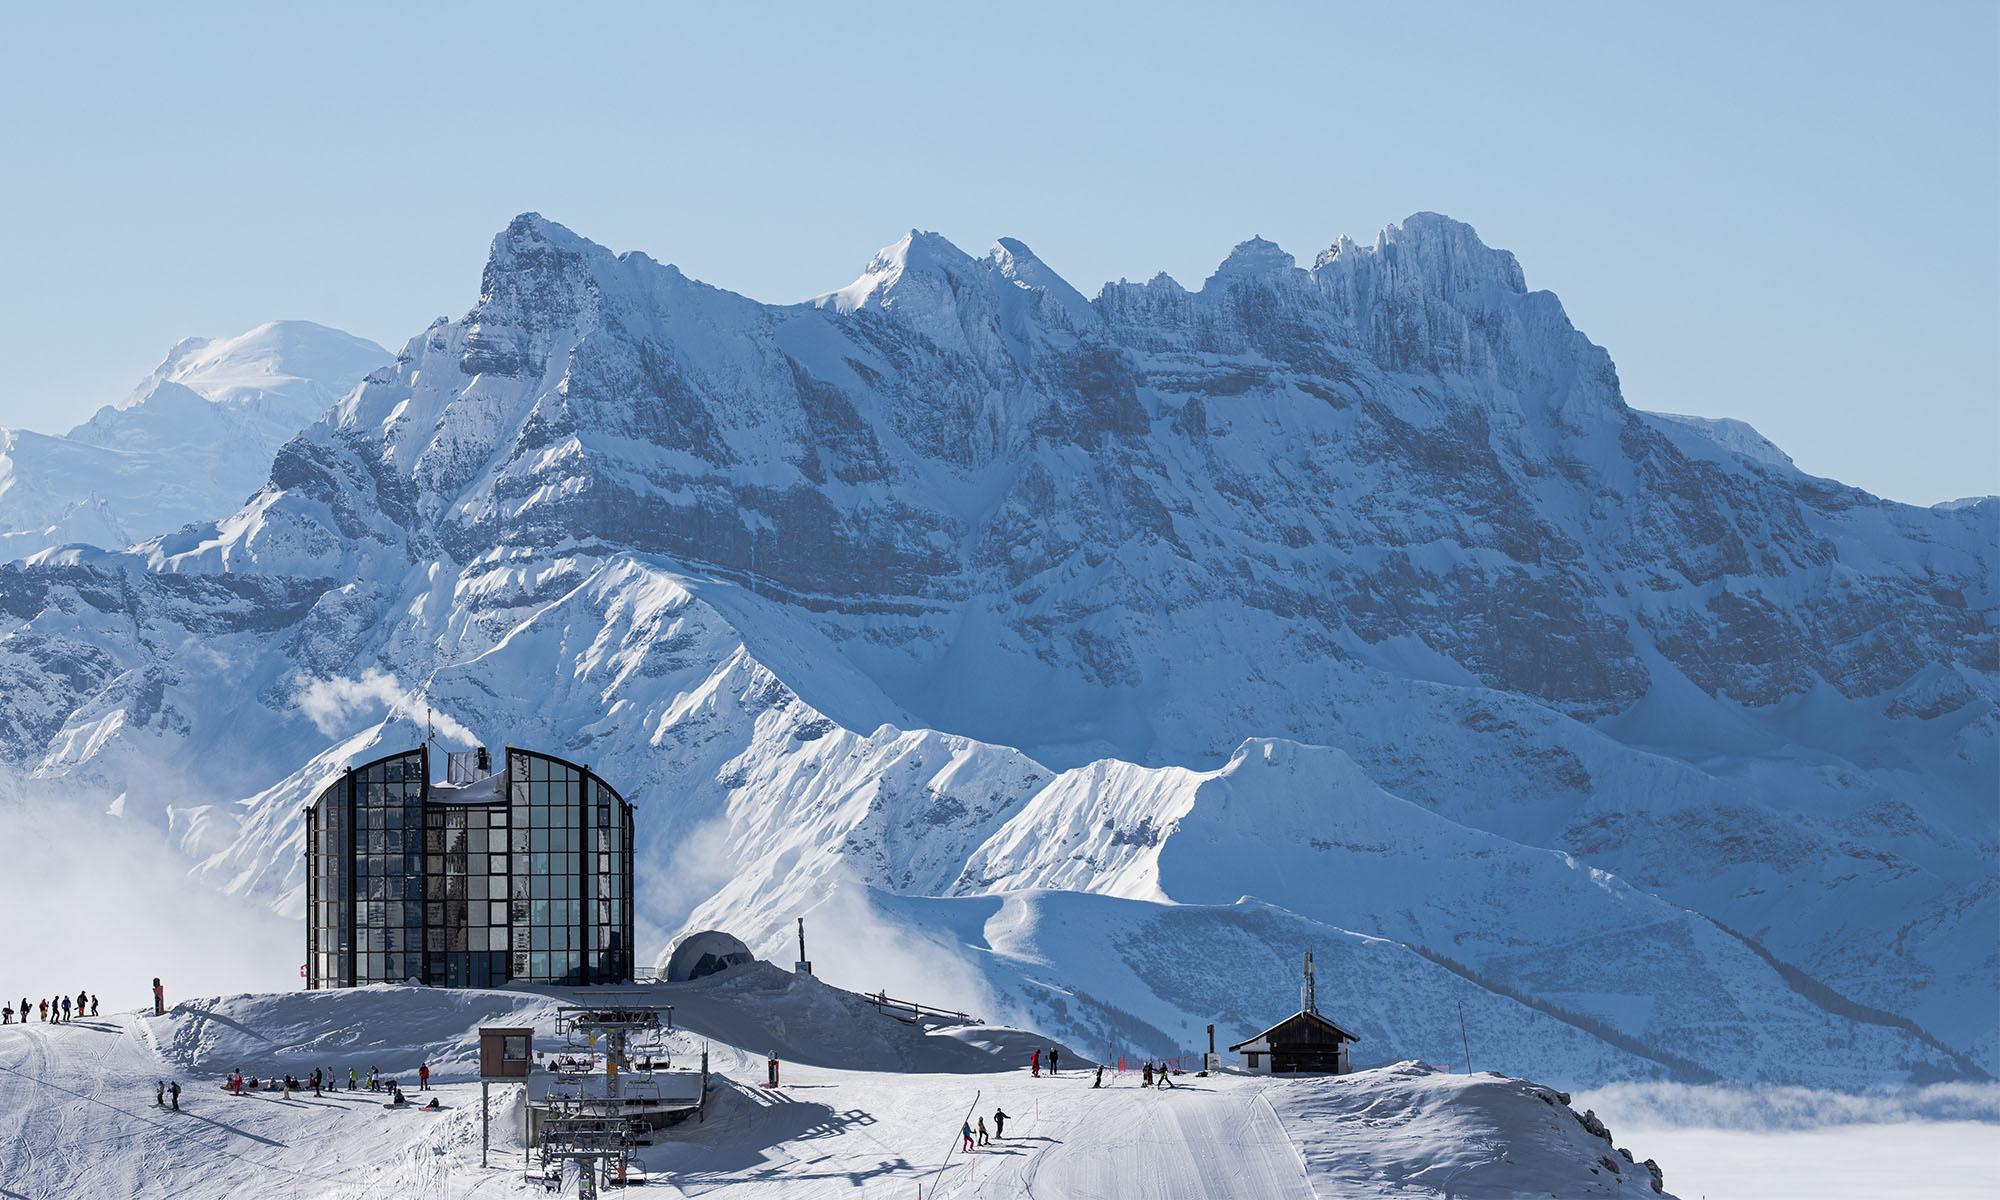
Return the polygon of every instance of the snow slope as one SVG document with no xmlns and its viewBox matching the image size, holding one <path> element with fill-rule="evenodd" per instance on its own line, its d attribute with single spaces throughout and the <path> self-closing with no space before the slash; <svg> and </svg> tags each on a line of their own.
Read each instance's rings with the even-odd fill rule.
<svg viewBox="0 0 2000 1200">
<path fill-rule="evenodd" d="M 127 396 L 60 437 L 16 429 L 0 430 L 0 556 L 21 559 L 44 549 L 78 542 L 113 550 L 233 510 L 266 479 L 275 450 L 392 355 L 370 342 L 308 321 L 270 322 L 229 339 L 186 338 Z"/>
<path fill-rule="evenodd" d="M 802 305 L 764 306 L 526 214 L 496 237 L 474 309 L 431 327 L 275 455 L 267 482 L 239 510 L 117 554 L 61 550 L 0 572 L 0 751 L 30 796 L 111 798 L 200 863 L 204 880 L 296 914 L 300 803 L 346 762 L 414 742 L 430 708 L 446 738 L 548 746 L 587 760 L 637 800 L 646 944 L 695 924 L 728 926 L 771 953 L 802 910 L 851 939 L 826 964 L 856 986 L 930 982 L 923 996 L 1091 1042 L 1108 1026 L 1157 1051 L 1185 1043 L 1187 1025 L 1269 1011 L 1303 939 L 1353 948 L 1384 981 L 1338 1015 L 1416 1040 L 1467 990 L 1497 1028 L 1550 1032 L 1505 1045 L 1510 1070 L 1579 1086 L 1627 1073 L 1859 1083 L 2000 1069 L 1996 963 L 1995 509 L 1899 506 L 1786 468 L 1747 439 L 1628 410 L 1608 356 L 1465 224 L 1421 213 L 1364 245 L 1341 238 L 1305 269 L 1268 241 L 1243 242 L 1197 291 L 1163 277 L 1082 298 L 1017 240 L 978 258 L 920 232 L 877 255 L 854 286 Z M 1073 919 L 1089 947 L 1153 937 L 1183 959 L 1225 936 L 1264 966 L 1248 999 L 1217 998 L 1189 971 L 1105 968 L 1065 1016 L 1047 997 L 1104 967 L 1045 932 Z M 1392 1027 L 1381 994 L 1426 1017 Z"/>
<path fill-rule="evenodd" d="M 1252 1076 L 1180 1077 L 1178 1089 L 1151 1092 L 1113 1070 L 1100 1090 L 1081 1069 L 1033 1080 L 1024 1068 L 1027 1047 L 1047 1043 L 1007 1029 L 919 1028 L 880 1014 L 858 997 L 766 968 L 742 968 L 690 984 L 642 988 L 644 1002 L 674 1005 L 673 1058 L 694 1065 L 706 1049 L 716 1078 L 706 1119 L 673 1128 L 640 1154 L 645 1166 L 685 1195 L 816 1196 L 988 1197 L 1120 1195 L 1152 1200 L 1239 1196 L 1522 1194 L 1653 1197 L 1652 1178 L 1590 1132 L 1555 1092 L 1498 1076 L 1447 1076 L 1413 1063 L 1334 1079 L 1278 1081 Z M 534 1025 L 539 1048 L 555 1048 L 554 1005 L 572 998 L 561 990 L 486 992 L 377 987 L 348 992 L 246 995 L 189 1001 L 161 1017 L 121 1013 L 68 1024 L 0 1028 L 0 1174 L 10 1195 L 164 1197 L 248 1188 L 303 1197 L 398 1195 L 506 1196 L 531 1194 L 521 1175 L 517 1100 L 496 1088 L 493 1167 L 480 1168 L 476 1025 L 494 1020 Z M 226 1095 L 219 1085 L 233 1067 L 255 1075 L 376 1068 L 407 1081 L 419 1061 L 432 1063 L 442 1112 L 386 1111 L 369 1092 Z M 970 1108 L 1008 1112 L 1007 1138 L 969 1155 L 955 1149 L 957 1123 Z M 152 1106 L 154 1080 L 182 1081 L 181 1113 Z M 786 1058 L 781 1089 L 762 1089 L 763 1057 L 774 1049 Z"/>
</svg>

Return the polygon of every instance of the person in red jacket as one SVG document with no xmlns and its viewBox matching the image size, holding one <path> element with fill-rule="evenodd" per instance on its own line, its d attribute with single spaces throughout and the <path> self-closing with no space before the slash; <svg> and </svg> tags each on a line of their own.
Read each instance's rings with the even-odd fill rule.
<svg viewBox="0 0 2000 1200">
<path fill-rule="evenodd" d="M 420 1090 L 428 1090 L 428 1081 L 430 1074 L 430 1070 L 427 1061 L 420 1064 L 419 1073 Z"/>
<path fill-rule="evenodd" d="M 1040 1049 L 1037 1048 L 1031 1051 L 1031 1075 L 1038 1078 L 1040 1074 Z"/>
</svg>

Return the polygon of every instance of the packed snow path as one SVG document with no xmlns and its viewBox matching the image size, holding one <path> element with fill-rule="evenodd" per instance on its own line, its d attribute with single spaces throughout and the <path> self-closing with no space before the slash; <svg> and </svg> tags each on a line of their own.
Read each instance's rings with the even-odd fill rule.
<svg viewBox="0 0 2000 1200">
<path fill-rule="evenodd" d="M 1280 1200 L 1311 1200 L 1314 1196 L 1299 1154 L 1256 1082 L 1220 1079 L 1221 1089 L 1192 1078 L 1178 1088 L 1159 1092 L 1138 1089 L 1129 1077 L 1113 1089 L 1091 1093 L 1084 1103 L 1070 1107 L 1040 1135 L 1030 1133 L 1021 1141 L 1030 1148 L 1020 1155 L 1007 1143 L 968 1158 L 958 1179 L 945 1181 L 940 1197 L 1058 1197 L 1091 1200 L 1114 1197 L 1146 1200 L 1193 1196 L 1254 1196 Z"/>
<path fill-rule="evenodd" d="M 995 1200 L 1006 1197 L 1160 1199 L 1233 1196 L 1309 1200 L 1314 1196 L 1297 1150 L 1262 1093 L 1269 1082 L 1237 1077 L 1185 1081 L 1179 1089 L 1157 1093 L 1140 1087 L 1136 1074 L 1108 1075 L 1104 1089 L 1092 1090 L 1088 1073 L 1033 1079 L 1022 1071 L 984 1077 L 857 1075 L 801 1069 L 797 1083 L 771 1093 L 758 1088 L 717 1112 L 709 1124 L 643 1156 L 689 1196 L 802 1197 L 912 1197 L 916 1184 L 937 1200 Z M 977 1095 L 973 1121 L 1008 1112 L 1007 1136 L 967 1154 L 957 1149 L 958 1131 Z M 868 1096 L 869 1107 L 842 1109 L 827 1093 Z"/>
</svg>

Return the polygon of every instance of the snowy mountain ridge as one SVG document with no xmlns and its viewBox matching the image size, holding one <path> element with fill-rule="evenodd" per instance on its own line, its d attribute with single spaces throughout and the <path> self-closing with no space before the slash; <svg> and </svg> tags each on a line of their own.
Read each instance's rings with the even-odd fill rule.
<svg viewBox="0 0 2000 1200">
<path fill-rule="evenodd" d="M 913 231 L 842 290 L 798 305 L 760 305 L 528 214 L 497 236 L 474 309 L 426 330 L 275 456 L 267 484 L 234 514 L 116 555 L 69 551 L 0 570 L 0 657 L 18 686 L 0 701 L 0 749 L 23 775 L 122 795 L 225 887 L 297 910 L 297 805 L 346 761 L 414 741 L 428 705 L 467 735 L 566 748 L 640 799 L 645 911 L 656 932 L 719 923 L 776 952 L 799 912 L 870 937 L 827 961 L 982 995 L 1061 1037 L 1167 1047 L 1218 1014 L 1238 1024 L 1285 1004 L 1301 939 L 1355 967 L 1340 1008 L 1387 1060 L 1445 1052 L 1438 1015 L 1458 1001 L 1511 1036 L 1509 1070 L 1581 1081 L 1655 1074 L 1838 1083 L 1994 1072 L 1995 813 L 1994 511 L 1903 507 L 1795 471 L 1743 435 L 1628 410 L 1609 357 L 1465 224 L 1421 213 L 1363 246 L 1341 238 L 1307 269 L 1261 238 L 1240 244 L 1197 292 L 1163 276 L 1084 298 L 1011 238 L 981 260 Z M 1225 943 L 1248 968 L 1222 992 L 1186 964 Z"/>
<path fill-rule="evenodd" d="M 370 371 L 391 361 L 388 352 L 370 342 L 309 321 L 268 322 L 232 338 L 185 338 L 134 391 L 60 437 L 13 429 L 0 430 L 0 554 L 16 559 L 72 542 L 115 549 L 232 511 L 268 477 L 272 454 Z"/>
</svg>

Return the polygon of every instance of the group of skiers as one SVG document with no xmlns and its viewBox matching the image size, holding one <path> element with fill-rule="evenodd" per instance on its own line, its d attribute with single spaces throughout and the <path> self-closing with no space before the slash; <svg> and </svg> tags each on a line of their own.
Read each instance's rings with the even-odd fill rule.
<svg viewBox="0 0 2000 1200">
<path fill-rule="evenodd" d="M 1004 1123 L 1009 1119 L 1004 1110 L 996 1109 L 990 1140 L 985 1116 L 963 1122 L 961 1131 L 963 1151 L 970 1152 L 1004 1138 Z M 1150 1059 L 1141 1064 L 1141 1087 L 1178 1087 L 1172 1080 L 1172 1070 L 1164 1059 L 1156 1065 Z M 1060 1050 L 1051 1046 L 1046 1053 L 1047 1073 L 1052 1076 L 1059 1073 Z M 1035 1077 L 1041 1077 L 1044 1060 L 1043 1051 L 1039 1047 L 1030 1053 L 1030 1072 Z M 1102 1088 L 1104 1067 L 1100 1064 L 1096 1068 L 1092 1088 Z"/>
<path fill-rule="evenodd" d="M 32 1009 L 28 997 L 22 997 L 18 1011 L 11 1003 L 0 1004 L 0 1024 L 12 1024 L 17 1015 L 21 1024 L 29 1023 L 31 1012 L 38 1012 L 42 1022 L 65 1023 L 77 1017 L 89 1017 L 98 1015 L 98 1001 L 96 996 L 85 991 L 79 991 L 74 998 L 64 994 L 53 999 L 43 998 Z"/>
<path fill-rule="evenodd" d="M 271 1091 L 286 1094 L 310 1088 L 315 1096 L 340 1089 L 337 1073 L 328 1073 L 317 1067 L 306 1077 L 300 1078 L 288 1073 L 280 1077 L 268 1077 L 261 1081 L 255 1076 L 247 1076 L 238 1068 L 233 1070 L 223 1084 L 223 1089 L 239 1097 L 246 1092 Z M 351 1092 L 361 1090 L 380 1093 L 386 1088 L 393 1096 L 392 1103 L 403 1103 L 399 1081 L 394 1079 L 384 1080 L 378 1068 L 371 1065 L 364 1080 L 355 1067 L 348 1067 L 346 1075 L 346 1090 Z M 419 1089 L 427 1091 L 431 1072 L 427 1060 L 418 1067 Z"/>
<path fill-rule="evenodd" d="M 974 1151 L 977 1146 L 989 1145 L 993 1141 L 1004 1139 L 1004 1125 L 1009 1118 L 1003 1109 L 996 1108 L 993 1119 L 993 1133 L 989 1140 L 986 1118 L 982 1115 L 977 1118 L 976 1134 L 972 1123 L 968 1121 L 962 1126 L 963 1149 L 968 1152 Z"/>
<path fill-rule="evenodd" d="M 1171 1088 L 1178 1087 L 1172 1080 L 1172 1071 L 1165 1059 L 1155 1065 L 1150 1059 L 1142 1063 L 1142 1087 L 1160 1086 Z M 1041 1077 L 1044 1052 L 1038 1047 L 1030 1052 L 1030 1070 L 1033 1077 Z M 1047 1072 L 1052 1076 L 1059 1074 L 1059 1048 L 1051 1046 L 1046 1052 Z M 1104 1066 L 1096 1066 L 1092 1087 L 1100 1089 L 1103 1085 Z M 1124 1070 L 1122 1057 L 1119 1070 Z"/>
</svg>

